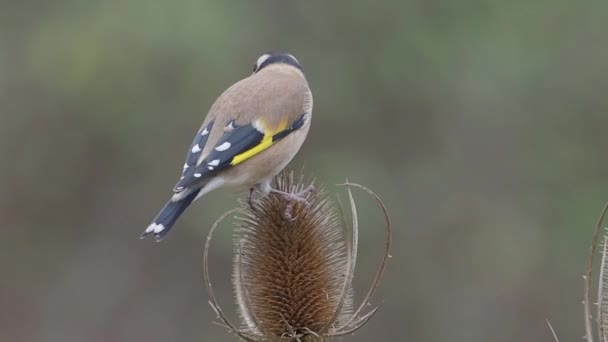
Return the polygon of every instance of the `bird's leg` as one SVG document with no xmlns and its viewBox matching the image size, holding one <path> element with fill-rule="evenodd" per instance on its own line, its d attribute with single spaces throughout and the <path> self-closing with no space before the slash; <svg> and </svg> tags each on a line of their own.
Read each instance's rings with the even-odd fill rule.
<svg viewBox="0 0 608 342">
<path fill-rule="evenodd" d="M 307 194 L 314 191 L 315 189 L 313 185 L 310 186 L 297 193 L 291 193 L 275 189 L 270 188 L 270 193 L 279 196 L 283 197 L 287 202 L 284 215 L 286 219 L 291 221 L 295 219 L 292 215 L 293 209 L 293 203 L 297 202 L 304 205 L 307 209 L 310 205 L 306 199 Z"/>
<path fill-rule="evenodd" d="M 254 211 L 255 211 L 255 209 L 253 205 L 253 196 L 255 189 L 253 187 L 249 189 L 249 193 L 247 199 L 248 204 L 251 210 Z"/>
</svg>

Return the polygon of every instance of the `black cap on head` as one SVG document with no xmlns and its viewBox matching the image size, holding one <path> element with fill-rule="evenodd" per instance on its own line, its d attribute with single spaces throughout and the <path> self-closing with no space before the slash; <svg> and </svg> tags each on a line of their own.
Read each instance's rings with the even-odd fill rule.
<svg viewBox="0 0 608 342">
<path fill-rule="evenodd" d="M 276 63 L 287 64 L 293 66 L 302 71 L 302 68 L 298 60 L 292 55 L 287 53 L 281 52 L 272 52 L 263 55 L 259 57 L 254 66 L 253 71 L 255 74 L 261 70 L 265 67 L 272 64 L 278 64 Z"/>
</svg>

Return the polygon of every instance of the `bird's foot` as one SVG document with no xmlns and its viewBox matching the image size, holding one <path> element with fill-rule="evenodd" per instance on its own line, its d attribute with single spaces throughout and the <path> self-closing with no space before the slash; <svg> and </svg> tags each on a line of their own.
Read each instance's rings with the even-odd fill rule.
<svg viewBox="0 0 608 342">
<path fill-rule="evenodd" d="M 293 215 L 293 209 L 294 203 L 299 203 L 307 209 L 311 206 L 306 198 L 307 194 L 313 192 L 315 189 L 313 185 L 310 186 L 297 193 L 291 193 L 282 191 L 275 189 L 271 189 L 270 192 L 272 194 L 283 197 L 287 202 L 284 214 L 285 219 L 289 221 L 293 221 L 296 219 Z"/>
</svg>

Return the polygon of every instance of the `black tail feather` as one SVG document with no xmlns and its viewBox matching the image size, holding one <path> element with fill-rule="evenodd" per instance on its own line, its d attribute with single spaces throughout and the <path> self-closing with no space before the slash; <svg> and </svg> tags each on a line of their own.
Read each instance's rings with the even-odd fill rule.
<svg viewBox="0 0 608 342">
<path fill-rule="evenodd" d="M 177 220 L 185 210 L 194 200 L 200 191 L 200 189 L 198 189 L 179 200 L 174 202 L 169 200 L 156 217 L 140 237 L 142 239 L 151 234 L 154 234 L 156 241 L 161 241 L 168 233 Z"/>
</svg>

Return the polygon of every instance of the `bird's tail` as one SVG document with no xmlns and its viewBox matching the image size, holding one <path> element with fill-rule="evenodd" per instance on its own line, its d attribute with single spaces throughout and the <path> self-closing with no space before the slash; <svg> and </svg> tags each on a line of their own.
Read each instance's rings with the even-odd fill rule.
<svg viewBox="0 0 608 342">
<path fill-rule="evenodd" d="M 168 233 L 177 220 L 189 205 L 193 202 L 200 191 L 199 189 L 193 191 L 184 197 L 176 201 L 169 200 L 153 221 L 146 229 L 140 237 L 142 239 L 151 234 L 154 234 L 156 241 L 161 241 Z"/>
</svg>

